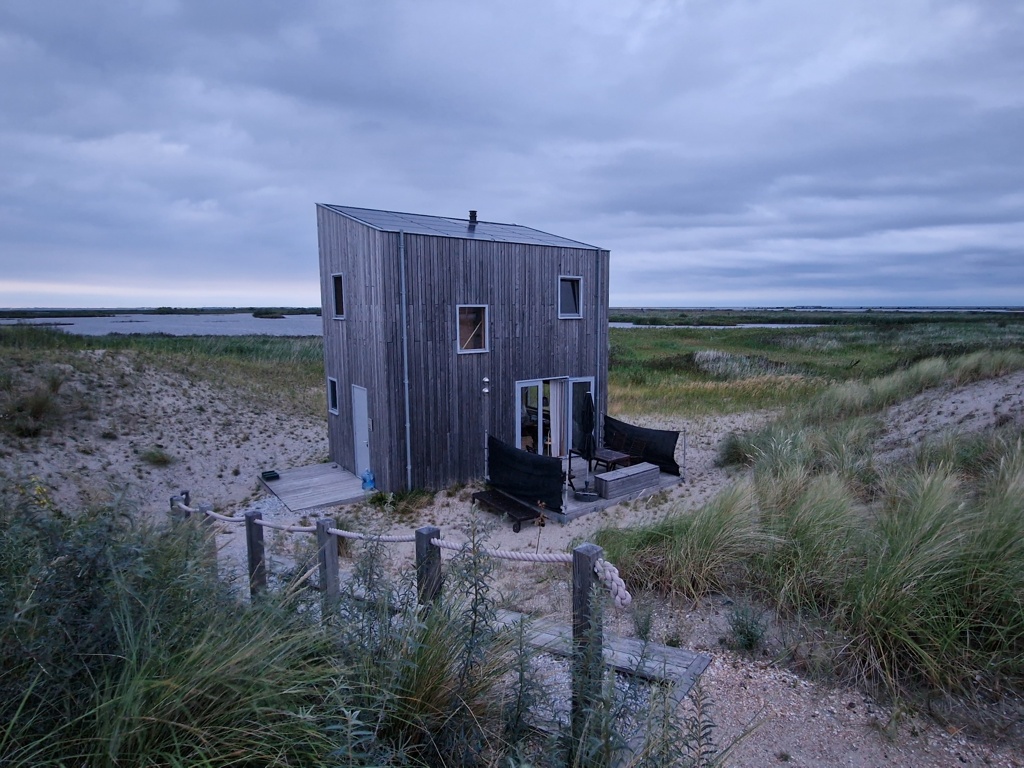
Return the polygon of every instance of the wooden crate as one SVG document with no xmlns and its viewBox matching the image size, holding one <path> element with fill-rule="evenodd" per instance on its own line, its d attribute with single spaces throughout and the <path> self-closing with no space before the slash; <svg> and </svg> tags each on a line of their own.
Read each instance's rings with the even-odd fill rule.
<svg viewBox="0 0 1024 768">
<path fill-rule="evenodd" d="M 595 479 L 597 492 L 604 498 L 608 499 L 623 496 L 658 484 L 660 471 L 656 465 L 646 462 L 595 475 Z"/>
</svg>

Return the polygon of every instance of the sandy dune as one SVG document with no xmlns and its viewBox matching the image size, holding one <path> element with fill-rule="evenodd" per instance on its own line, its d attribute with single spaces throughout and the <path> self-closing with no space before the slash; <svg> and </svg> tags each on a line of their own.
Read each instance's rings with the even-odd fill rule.
<svg viewBox="0 0 1024 768">
<path fill-rule="evenodd" d="M 309 514 L 295 515 L 260 490 L 256 478 L 262 469 L 304 465 L 327 460 L 324 422 L 251 406 L 241 395 L 140 363 L 129 355 L 87 352 L 61 366 L 63 418 L 39 437 L 18 438 L 0 432 L 0 472 L 7 483 L 33 476 L 50 488 L 55 501 L 68 510 L 122 496 L 149 515 L 164 516 L 171 495 L 188 488 L 195 503 L 204 502 L 229 515 L 257 506 L 269 520 L 308 522 Z M 720 741 L 754 721 L 762 723 L 734 755 L 729 765 L 876 766 L 1024 765 L 1024 757 L 1011 746 L 979 743 L 924 718 L 907 715 L 891 720 L 892 712 L 860 692 L 821 686 L 768 662 L 744 659 L 719 647 L 725 624 L 724 598 L 709 599 L 698 605 L 669 603 L 639 594 L 636 602 L 653 610 L 655 636 L 672 636 L 686 647 L 711 652 L 715 660 L 703 677 L 716 707 Z M 489 546 L 502 549 L 561 552 L 586 539 L 600 526 L 637 524 L 657 518 L 673 507 L 691 508 L 708 499 L 731 478 L 714 463 L 718 442 L 731 431 L 752 428 L 770 416 L 762 413 L 689 420 L 631 418 L 635 423 L 685 430 L 686 479 L 666 494 L 622 504 L 564 525 L 527 526 L 517 535 L 507 523 L 485 513 L 477 519 L 489 527 Z M 974 430 L 1011 422 L 1024 426 L 1024 372 L 972 385 L 934 390 L 893 408 L 887 416 L 889 430 L 879 444 L 879 459 L 912 450 L 923 440 L 951 429 Z M 379 509 L 364 505 L 315 511 L 338 519 L 343 525 L 373 532 L 408 532 L 425 523 L 441 526 L 444 536 L 458 541 L 473 518 L 468 489 L 437 493 L 434 503 L 399 521 L 386 521 Z M 556 566 L 498 565 L 496 577 L 507 604 L 525 610 L 568 615 L 568 577 Z M 241 527 L 225 524 L 219 537 L 223 571 L 238 573 L 243 558 Z M 302 535 L 272 537 L 271 567 L 285 567 Z M 631 635 L 634 624 L 629 614 L 609 615 L 612 631 Z M 412 565 L 412 545 L 395 545 L 391 554 L 396 567 Z M 148 451 L 166 452 L 171 462 L 158 467 L 145 459 Z M 21 374 L 43 376 L 42 369 Z M 682 463 L 682 440 L 676 454 Z"/>
</svg>

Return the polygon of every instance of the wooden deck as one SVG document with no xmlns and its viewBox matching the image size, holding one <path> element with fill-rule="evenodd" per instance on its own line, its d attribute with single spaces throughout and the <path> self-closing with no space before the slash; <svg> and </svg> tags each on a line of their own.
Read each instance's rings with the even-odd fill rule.
<svg viewBox="0 0 1024 768">
<path fill-rule="evenodd" d="M 325 463 L 310 466 L 277 470 L 280 478 L 269 481 L 259 478 L 262 486 L 275 495 L 292 511 L 350 503 L 362 500 L 364 495 L 359 478 L 334 463 Z M 599 497 L 590 501 L 576 501 L 572 488 L 565 486 L 562 513 L 537 508 L 537 512 L 554 521 L 564 524 L 583 515 L 595 512 L 621 502 L 633 500 L 641 496 L 678 485 L 682 480 L 678 477 L 662 473 L 652 480 L 652 486 L 609 499 Z M 571 463 L 576 489 L 582 491 L 588 479 L 590 490 L 594 491 L 596 474 L 588 473 L 586 461 L 575 456 Z"/>
<path fill-rule="evenodd" d="M 548 518 L 564 524 L 584 515 L 599 511 L 625 501 L 632 501 L 643 496 L 654 494 L 661 490 L 675 487 L 683 482 L 683 478 L 660 472 L 657 476 L 653 477 L 651 486 L 634 490 L 622 495 L 608 499 L 600 497 L 589 501 L 580 501 L 576 499 L 572 488 L 566 487 L 562 512 L 556 513 L 547 510 L 542 511 Z M 574 456 L 569 460 L 576 490 L 583 491 L 589 480 L 589 490 L 596 491 L 596 481 L 597 473 L 588 473 L 588 465 L 585 459 Z"/>
<path fill-rule="evenodd" d="M 333 462 L 290 469 L 278 470 L 279 478 L 275 480 L 265 480 L 260 477 L 260 483 L 269 491 L 274 494 L 292 511 L 297 511 L 352 502 L 363 499 L 362 481 Z"/>
<path fill-rule="evenodd" d="M 711 662 L 711 657 L 688 650 L 606 634 L 603 641 L 603 653 L 605 664 L 613 669 L 649 680 L 673 685 L 671 700 L 677 704 L 685 698 L 696 683 L 699 677 Z M 572 627 L 550 617 L 535 619 L 513 611 L 501 610 L 498 614 L 499 623 L 510 624 L 525 620 L 527 642 L 534 647 L 552 654 L 568 657 L 572 654 Z"/>
</svg>

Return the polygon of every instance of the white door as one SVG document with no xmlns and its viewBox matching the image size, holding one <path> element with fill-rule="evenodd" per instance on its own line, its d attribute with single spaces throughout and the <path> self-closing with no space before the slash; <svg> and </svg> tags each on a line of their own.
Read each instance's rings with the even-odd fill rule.
<svg viewBox="0 0 1024 768">
<path fill-rule="evenodd" d="M 361 477 L 366 470 L 370 469 L 369 428 L 367 389 L 363 387 L 352 384 L 352 404 L 355 464 L 354 470 L 356 475 Z"/>
</svg>

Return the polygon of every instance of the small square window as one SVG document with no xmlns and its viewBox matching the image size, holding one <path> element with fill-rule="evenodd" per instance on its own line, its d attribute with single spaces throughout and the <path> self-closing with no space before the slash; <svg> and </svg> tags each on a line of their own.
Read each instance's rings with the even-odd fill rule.
<svg viewBox="0 0 1024 768">
<path fill-rule="evenodd" d="M 457 307 L 458 327 L 458 353 L 483 352 L 488 351 L 487 312 L 487 306 L 475 305 L 461 305 Z"/>
<path fill-rule="evenodd" d="M 581 289 L 582 278 L 578 277 L 564 277 L 559 277 L 559 310 L 558 317 L 563 318 L 582 318 Z"/>
<path fill-rule="evenodd" d="M 327 381 L 328 385 L 328 409 L 331 414 L 339 414 L 338 383 L 336 379 L 329 377 Z"/>
<path fill-rule="evenodd" d="M 342 274 L 334 274 L 332 277 L 332 282 L 334 306 L 334 318 L 344 318 L 345 314 L 344 295 L 344 279 Z"/>
</svg>

